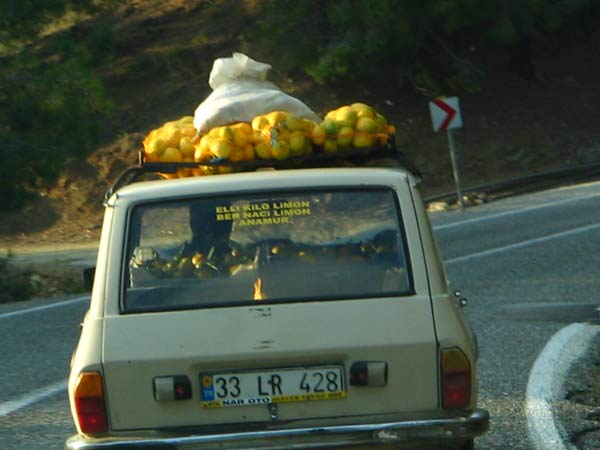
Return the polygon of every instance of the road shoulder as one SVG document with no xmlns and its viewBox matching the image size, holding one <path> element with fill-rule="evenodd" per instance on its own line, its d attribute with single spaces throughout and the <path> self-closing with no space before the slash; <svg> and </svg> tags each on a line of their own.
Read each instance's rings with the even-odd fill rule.
<svg viewBox="0 0 600 450">
<path fill-rule="evenodd" d="M 571 442 L 579 450 L 596 449 L 600 448 L 600 333 L 597 333 L 585 356 L 577 360 L 572 366 L 566 378 L 564 388 L 564 398 L 557 403 L 555 412 L 558 419 L 562 424 Z"/>
</svg>

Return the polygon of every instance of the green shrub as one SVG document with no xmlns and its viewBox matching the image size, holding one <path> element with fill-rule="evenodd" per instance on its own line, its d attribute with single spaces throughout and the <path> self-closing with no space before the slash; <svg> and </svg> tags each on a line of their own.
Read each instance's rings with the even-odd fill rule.
<svg viewBox="0 0 600 450">
<path fill-rule="evenodd" d="M 69 11 L 102 12 L 101 6 L 112 2 L 88 0 L 77 2 L 62 0 L 35 0 L 26 2 L 10 2 L 0 7 L 0 37 L 5 45 L 0 60 L 0 194 L 3 200 L 0 204 L 0 209 L 17 209 L 28 197 L 28 193 L 55 179 L 66 161 L 73 159 L 81 159 L 95 148 L 103 128 L 103 122 L 112 109 L 112 103 L 96 72 L 97 67 L 109 61 L 114 56 L 114 42 L 112 26 L 99 15 L 93 25 L 86 24 L 86 29 L 72 27 L 42 37 L 40 33 Z"/>
<path fill-rule="evenodd" d="M 30 299 L 33 293 L 33 287 L 30 278 L 31 274 L 26 271 L 22 271 L 17 268 L 11 263 L 9 258 L 4 258 L 0 257 L 0 303 L 12 302 L 17 301 L 22 301 Z"/>
<path fill-rule="evenodd" d="M 595 10 L 591 0 L 381 0 L 374 2 L 359 0 L 266 0 L 261 3 L 261 22 L 257 39 L 272 58 L 273 63 L 287 71 L 301 69 L 318 82 L 347 81 L 376 77 L 378 72 L 392 69 L 419 89 L 434 95 L 447 86 L 476 90 L 485 72 L 485 61 L 489 59 L 488 55 L 503 50 L 512 62 L 517 62 L 523 66 L 532 65 L 531 44 L 534 39 L 550 38 L 576 14 L 589 15 Z M 524 66 L 514 68 L 525 75 Z"/>
</svg>

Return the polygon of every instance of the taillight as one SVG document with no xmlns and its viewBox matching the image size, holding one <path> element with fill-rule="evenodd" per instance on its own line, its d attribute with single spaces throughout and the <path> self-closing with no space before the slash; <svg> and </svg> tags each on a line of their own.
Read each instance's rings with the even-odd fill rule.
<svg viewBox="0 0 600 450">
<path fill-rule="evenodd" d="M 84 372 L 79 375 L 74 391 L 74 398 L 77 418 L 81 432 L 85 434 L 97 434 L 106 432 L 108 428 L 107 418 L 102 377 L 99 372 Z"/>
<path fill-rule="evenodd" d="M 458 409 L 465 408 L 470 404 L 471 396 L 471 366 L 469 360 L 459 347 L 441 350 L 442 397 L 442 405 L 444 409 Z"/>
</svg>

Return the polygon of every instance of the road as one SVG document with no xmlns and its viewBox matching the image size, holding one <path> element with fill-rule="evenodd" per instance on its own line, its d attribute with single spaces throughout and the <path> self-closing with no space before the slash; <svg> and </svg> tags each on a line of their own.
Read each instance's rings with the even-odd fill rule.
<svg viewBox="0 0 600 450">
<path fill-rule="evenodd" d="M 490 433 L 477 440 L 477 448 L 486 450 L 533 449 L 528 437 L 525 399 L 530 372 L 537 357 L 551 337 L 565 325 L 566 317 L 522 312 L 523 305 L 564 304 L 596 304 L 600 283 L 596 270 L 600 265 L 600 240 L 596 239 L 600 230 L 600 182 L 507 199 L 459 212 L 435 213 L 431 215 L 453 287 L 460 289 L 470 302 L 465 311 L 479 339 L 481 351 L 479 367 L 481 405 L 491 411 L 492 423 Z M 79 335 L 79 324 L 85 312 L 87 299 L 71 298 L 0 306 L 0 326 L 2 365 L 0 377 L 0 448 L 7 450 L 36 450 L 61 449 L 64 439 L 74 432 L 64 389 L 70 356 Z M 90 256 L 77 254 L 78 260 Z"/>
</svg>

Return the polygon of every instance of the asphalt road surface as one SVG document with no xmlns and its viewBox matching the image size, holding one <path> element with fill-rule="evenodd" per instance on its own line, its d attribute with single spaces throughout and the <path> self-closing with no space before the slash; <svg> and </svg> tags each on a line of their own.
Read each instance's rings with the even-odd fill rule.
<svg viewBox="0 0 600 450">
<path fill-rule="evenodd" d="M 477 448 L 487 450 L 534 449 L 528 438 L 525 395 L 532 366 L 548 340 L 571 320 L 587 320 L 583 317 L 571 317 L 546 308 L 528 308 L 547 304 L 562 305 L 591 305 L 598 303 L 600 254 L 600 182 L 508 199 L 458 212 L 435 213 L 431 215 L 453 287 L 458 289 L 470 300 L 465 312 L 479 338 L 481 353 L 479 367 L 481 405 L 490 411 L 492 418 L 490 433 L 477 440 Z M 79 334 L 79 326 L 87 306 L 87 299 L 74 297 L 0 306 L 0 351 L 2 368 L 0 375 L 0 448 L 6 450 L 42 450 L 61 449 L 65 438 L 74 433 L 65 390 L 69 360 Z"/>
</svg>

